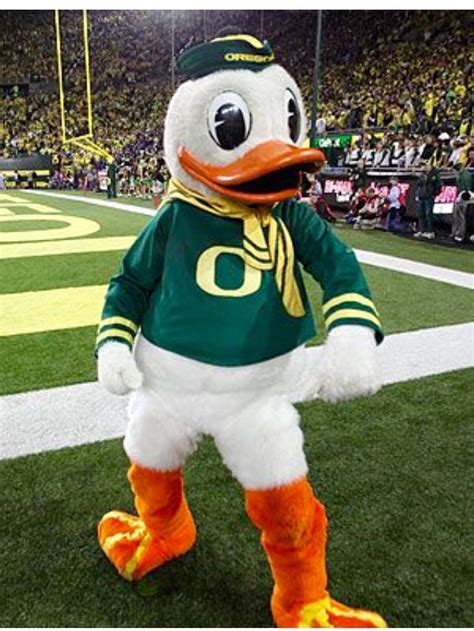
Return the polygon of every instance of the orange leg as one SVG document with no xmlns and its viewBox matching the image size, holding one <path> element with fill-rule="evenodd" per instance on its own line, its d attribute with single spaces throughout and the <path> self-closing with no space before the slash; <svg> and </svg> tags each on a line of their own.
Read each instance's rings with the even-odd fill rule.
<svg viewBox="0 0 474 631">
<path fill-rule="evenodd" d="M 323 505 L 316 499 L 307 480 L 303 479 L 288 485 L 268 490 L 246 490 L 246 504 L 247 512 L 254 525 L 262 531 L 262 544 L 267 554 L 275 583 L 271 604 L 273 616 L 278 627 L 386 627 L 385 623 L 381 617 L 373 613 L 346 607 L 331 598 L 328 593 L 325 555 L 327 522 Z"/>
<path fill-rule="evenodd" d="M 113 511 L 106 514 L 99 523 L 98 530 L 99 541 L 102 549 L 121 575 L 128 580 L 136 580 L 166 562 L 187 552 L 196 541 L 196 529 L 184 495 L 182 471 L 161 472 L 149 469 L 134 464 L 130 467 L 128 478 L 135 496 L 135 504 L 139 518 L 120 511 Z"/>
</svg>

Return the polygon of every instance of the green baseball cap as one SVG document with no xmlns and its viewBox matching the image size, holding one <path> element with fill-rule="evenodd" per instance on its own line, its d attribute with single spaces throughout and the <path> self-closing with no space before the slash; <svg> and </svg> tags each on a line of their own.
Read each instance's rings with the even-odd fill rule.
<svg viewBox="0 0 474 631">
<path fill-rule="evenodd" d="M 267 40 L 261 41 L 251 35 L 243 34 L 236 34 L 216 38 L 188 49 L 181 54 L 177 61 L 177 73 L 191 79 L 199 78 L 220 70 L 248 69 L 257 72 L 274 63 L 275 59 L 273 51 L 270 44 Z"/>
</svg>

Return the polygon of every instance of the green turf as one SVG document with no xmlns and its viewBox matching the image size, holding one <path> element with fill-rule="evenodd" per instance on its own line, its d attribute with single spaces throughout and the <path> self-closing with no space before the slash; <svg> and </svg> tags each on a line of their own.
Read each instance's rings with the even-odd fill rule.
<svg viewBox="0 0 474 631">
<path fill-rule="evenodd" d="M 2 394 L 88 381 L 95 378 L 95 365 L 92 353 L 96 327 L 85 327 L 79 329 L 0 338 L 0 349 L 9 359 L 8 365 L 4 365 L 0 388 Z M 470 321 L 474 306 L 474 297 L 470 290 L 369 266 L 364 267 L 387 334 L 391 333 Z M 0 285 L 3 293 L 34 291 L 56 288 L 105 284 L 116 271 L 123 253 L 119 251 L 75 254 L 1 260 L 0 265 Z M 99 221 L 102 227 L 94 236 L 103 236 L 136 234 L 150 217 L 49 197 L 34 199 L 61 209 L 64 213 L 87 217 Z M 319 335 L 317 341 L 322 341 L 324 327 L 321 316 L 321 292 L 312 279 L 308 277 L 307 284 L 312 304 L 317 315 Z M 375 242 L 388 243 L 391 237 L 407 248 L 427 248 L 426 244 L 414 244 L 379 233 L 363 234 L 361 238 L 373 237 Z M 352 237 L 354 231 L 341 231 L 343 238 Z M 446 251 L 448 257 L 456 256 L 456 252 Z"/>
<path fill-rule="evenodd" d="M 358 231 L 339 222 L 336 228 L 339 237 L 353 247 L 414 260 L 426 263 L 469 272 L 474 272 L 474 256 L 472 251 L 463 249 L 451 248 L 424 242 L 419 242 L 381 231 Z M 153 202 L 149 200 L 144 200 L 128 197 L 119 197 L 116 202 L 134 205 L 152 210 Z M 80 191 L 70 191 L 66 193 L 72 196 L 97 198 L 102 200 L 106 199 L 104 194 L 96 193 L 84 193 Z M 47 203 L 53 197 L 36 197 L 35 201 Z M 66 200 L 56 200 L 60 203 L 69 204 Z"/>
<path fill-rule="evenodd" d="M 338 236 L 352 247 L 390 255 L 467 272 L 474 272 L 474 254 L 472 250 L 452 248 L 425 242 L 419 242 L 381 231 L 357 231 L 343 223 L 338 223 L 336 229 Z M 121 197 L 114 201 L 121 203 L 129 204 L 153 210 L 153 202 L 149 200 L 143 200 L 127 197 Z M 70 191 L 66 194 L 73 196 L 106 199 L 104 194 L 94 193 L 85 193 L 78 191 Z M 35 201 L 47 203 L 47 200 L 52 200 L 51 196 L 47 197 L 36 197 Z M 61 204 L 70 204 L 65 200 L 56 200 Z"/>
<path fill-rule="evenodd" d="M 96 367 L 93 355 L 96 327 L 82 327 L 77 329 L 4 337 L 0 337 L 0 353 L 9 358 L 9 362 L 3 366 L 0 382 L 0 395 L 94 380 Z M 471 321 L 474 308 L 474 294 L 469 290 L 373 267 L 367 266 L 365 270 L 378 307 L 386 334 Z M 121 256 L 119 252 L 44 257 L 39 268 L 37 262 L 30 259 L 14 259 L 10 261 L 3 261 L 0 267 L 0 283 L 5 293 L 94 284 L 106 284 L 116 269 Z M 313 342 L 320 343 L 324 337 L 324 325 L 321 313 L 321 290 L 311 278 L 307 277 L 306 281 L 317 322 L 318 336 Z"/>
<path fill-rule="evenodd" d="M 0 225 L 1 229 L 0 232 L 3 233 L 15 232 L 36 231 L 40 232 L 42 230 L 54 230 L 63 229 L 65 225 L 64 221 L 60 221 L 59 216 L 57 220 L 50 219 L 37 221 L 33 220 L 29 221 L 17 221 L 1 222 Z"/>
<path fill-rule="evenodd" d="M 355 248 L 381 253 L 457 270 L 474 273 L 474 254 L 472 250 L 454 248 L 413 240 L 382 231 L 360 231 L 344 225 L 338 225 L 336 232 L 339 237 L 349 245 Z"/>
<path fill-rule="evenodd" d="M 0 284 L 3 293 L 14 293 L 52 289 L 58 288 L 105 284 L 109 282 L 112 275 L 116 273 L 123 255 L 123 251 L 99 252 L 48 256 L 42 257 L 30 257 L 7 259 L 0 262 Z"/>
<path fill-rule="evenodd" d="M 375 397 L 333 406 L 317 402 L 301 406 L 311 478 L 328 512 L 330 523 L 328 561 L 332 593 L 342 601 L 379 610 L 393 627 L 470 627 L 474 618 L 472 595 L 474 552 L 472 542 L 473 487 L 471 422 L 473 369 L 387 387 Z M 125 478 L 126 462 L 119 439 L 0 463 L 2 498 L 1 595 L 0 622 L 1 626 L 148 627 L 271 627 L 268 607 L 271 579 L 257 534 L 245 517 L 241 491 L 221 463 L 214 446 L 206 439 L 186 468 L 188 496 L 198 525 L 198 544 L 190 554 L 150 575 L 142 583 L 130 584 L 118 577 L 96 544 L 95 525 L 102 514 L 114 507 L 132 511 L 132 501 Z"/>
<path fill-rule="evenodd" d="M 6 337 L 0 337 L 0 353 L 9 358 L 9 362 L 3 368 L 0 383 L 0 395 L 95 380 L 96 369 L 93 351 L 97 327 L 83 327 L 76 329 Z M 474 294 L 469 290 L 376 268 L 367 267 L 366 272 L 387 334 L 471 321 L 474 307 Z M 51 270 L 48 265 L 40 268 L 36 277 L 32 268 L 29 274 L 18 274 L 11 279 L 11 289 L 21 291 L 60 286 L 78 286 L 93 283 L 106 283 L 120 257 L 120 253 L 110 253 L 106 255 L 86 255 L 47 257 L 55 265 Z M 324 325 L 321 313 L 321 291 L 313 280 L 308 277 L 307 282 L 310 297 L 317 319 L 318 336 L 312 343 L 321 343 L 324 337 Z M 70 259 L 70 264 L 66 267 L 57 268 L 56 259 Z M 110 269 L 104 270 L 106 262 L 111 265 Z M 78 266 L 81 259 L 85 261 L 84 265 Z"/>
<path fill-rule="evenodd" d="M 329 565 L 333 595 L 352 604 L 378 609 L 393 627 L 460 627 L 473 625 L 474 613 L 471 599 L 473 546 L 470 526 L 473 490 L 471 429 L 473 369 L 388 387 L 375 397 L 336 406 L 316 402 L 300 406 L 313 479 L 330 515 Z M 189 498 L 199 526 L 199 543 L 192 553 L 134 586 L 119 579 L 102 555 L 95 542 L 95 524 L 102 513 L 115 507 L 131 510 L 132 504 L 124 477 L 126 462 L 118 440 L 0 463 L 2 514 L 0 565 L 0 626 L 148 626 L 153 627 L 272 626 L 267 606 L 272 581 L 255 532 L 244 516 L 241 491 L 223 467 L 213 445 L 206 440 L 187 466 Z M 92 355 L 96 327 L 85 327 L 73 330 L 0 338 L 1 365 L 0 394 L 95 380 L 95 361 Z M 473 311 L 472 292 L 446 284 L 364 266 L 387 333 L 469 321 Z M 122 255 L 121 251 L 0 260 L 1 293 L 106 283 Z M 342 228 L 337 233 L 351 246 L 466 271 L 472 270 L 472 253 L 404 240 L 381 232 L 358 232 Z M 64 213 L 91 218 L 103 226 L 93 237 L 136 234 L 150 217 L 46 197 L 34 197 L 34 202 L 58 206 Z M 309 279 L 309 292 L 316 311 L 320 313 L 320 292 Z M 151 208 L 151 202 L 125 198 L 116 200 Z M 28 229 L 19 222 L 17 230 Z"/>
<path fill-rule="evenodd" d="M 21 197 L 30 199 L 34 203 L 38 203 L 56 208 L 64 215 L 78 216 L 98 222 L 101 227 L 100 231 L 91 234 L 88 238 L 112 236 L 125 236 L 137 234 L 150 218 L 148 216 L 95 205 L 90 205 L 82 201 L 72 201 L 46 196 L 27 196 L 22 192 Z M 60 224 L 54 222 L 52 226 L 47 226 L 49 221 L 16 222 L 15 226 L 19 230 L 33 229 L 38 230 L 49 227 L 56 228 L 64 228 L 64 221 Z M 36 214 L 24 206 L 19 205 L 15 207 L 10 207 L 16 214 Z M 0 232 L 7 228 L 15 222 L 0 222 Z M 38 217 L 42 216 L 38 212 Z"/>
<path fill-rule="evenodd" d="M 0 337 L 0 356 L 7 358 L 1 365 L 0 374 L 0 395 L 96 380 L 96 361 L 93 354 L 94 350 L 97 327 L 93 326 L 52 332 L 6 337 Z"/>
</svg>

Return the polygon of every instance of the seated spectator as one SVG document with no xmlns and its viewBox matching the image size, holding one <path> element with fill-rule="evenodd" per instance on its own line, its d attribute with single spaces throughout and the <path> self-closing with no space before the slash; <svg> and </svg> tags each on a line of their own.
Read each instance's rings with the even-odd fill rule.
<svg viewBox="0 0 474 631">
<path fill-rule="evenodd" d="M 365 188 L 360 188 L 355 191 L 351 197 L 350 202 L 350 209 L 348 213 L 344 216 L 345 221 L 349 224 L 353 224 L 358 216 L 360 209 L 364 207 L 367 201 L 367 194 Z"/>
<path fill-rule="evenodd" d="M 416 145 L 414 140 L 410 138 L 406 138 L 404 142 L 404 148 L 403 155 L 399 159 L 398 166 L 401 170 L 402 168 L 407 169 L 412 168 L 415 164 L 418 153 Z"/>
<path fill-rule="evenodd" d="M 326 131 L 327 126 L 326 121 L 324 117 L 319 117 L 316 121 L 316 131 L 318 136 L 324 135 Z"/>
<path fill-rule="evenodd" d="M 436 149 L 436 142 L 433 136 L 428 135 L 423 142 L 419 148 L 419 162 L 421 165 L 429 162 L 431 159 Z"/>
<path fill-rule="evenodd" d="M 447 167 L 450 151 L 450 139 L 449 134 L 443 133 L 439 136 L 438 141 L 439 141 L 429 161 L 432 166 L 438 169 L 442 169 Z"/>
<path fill-rule="evenodd" d="M 346 151 L 346 155 L 345 164 L 349 166 L 355 167 L 359 161 L 362 157 L 363 151 L 362 146 L 360 140 L 352 146 L 351 147 L 347 147 Z"/>
<path fill-rule="evenodd" d="M 379 209 L 381 201 L 375 190 L 372 188 L 368 188 L 366 195 L 365 204 L 359 209 L 353 225 L 353 229 L 374 229 L 377 223 L 379 215 Z"/>
<path fill-rule="evenodd" d="M 390 149 L 386 147 L 384 141 L 379 141 L 376 146 L 373 158 L 373 167 L 377 168 L 389 166 L 390 160 Z"/>
<path fill-rule="evenodd" d="M 310 176 L 309 174 L 308 178 L 311 184 L 308 192 L 310 204 L 311 206 L 321 218 L 329 222 L 334 223 L 338 220 L 332 212 L 324 197 L 322 185 L 320 179 L 316 176 Z"/>
<path fill-rule="evenodd" d="M 390 148 L 390 152 L 389 165 L 393 167 L 398 167 L 400 161 L 404 155 L 404 145 L 402 137 L 395 137 L 391 144 Z"/>
<path fill-rule="evenodd" d="M 370 141 L 365 141 L 362 155 L 362 159 L 365 165 L 371 167 L 373 164 L 375 149 L 371 146 Z"/>
</svg>

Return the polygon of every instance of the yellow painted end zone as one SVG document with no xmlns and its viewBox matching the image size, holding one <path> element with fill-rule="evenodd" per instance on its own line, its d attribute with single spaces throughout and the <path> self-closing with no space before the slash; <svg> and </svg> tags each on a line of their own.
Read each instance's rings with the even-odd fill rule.
<svg viewBox="0 0 474 631">
<path fill-rule="evenodd" d="M 76 287 L 0 295 L 0 336 L 9 336 L 65 329 L 94 325 L 99 323 L 107 285 Z"/>
<path fill-rule="evenodd" d="M 83 253 L 112 251 L 117 250 L 127 250 L 137 237 L 131 236 L 73 239 L 61 241 L 45 241 L 37 243 L 17 243 L 0 245 L 0 259 L 22 258 L 25 257 Z"/>
</svg>

